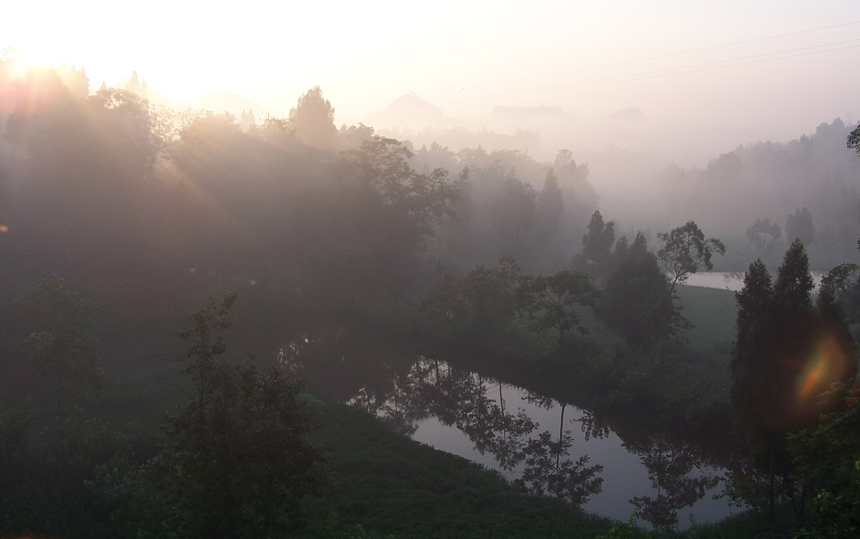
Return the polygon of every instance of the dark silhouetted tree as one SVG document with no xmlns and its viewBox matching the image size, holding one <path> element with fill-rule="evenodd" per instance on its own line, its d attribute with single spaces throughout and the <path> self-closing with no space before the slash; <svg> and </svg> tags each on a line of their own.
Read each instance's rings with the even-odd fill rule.
<svg viewBox="0 0 860 539">
<path fill-rule="evenodd" d="M 670 290 L 674 290 L 677 283 L 684 283 L 690 274 L 695 274 L 702 266 L 708 270 L 714 269 L 711 260 L 713 253 L 725 255 L 725 246 L 721 240 L 713 238 L 707 239 L 694 221 L 688 221 L 684 226 L 675 228 L 670 233 L 658 233 L 658 237 L 663 243 L 662 248 L 658 251 L 657 256 L 670 275 L 671 283 Z"/>
<path fill-rule="evenodd" d="M 164 527 L 182 530 L 185 537 L 264 537 L 287 532 L 296 525 L 301 514 L 300 501 L 307 495 L 320 492 L 325 482 L 322 453 L 305 438 L 310 428 L 309 413 L 300 397 L 301 383 L 276 364 L 263 371 L 250 359 L 237 365 L 231 365 L 217 359 L 227 349 L 221 333 L 232 324 L 231 309 L 236 300 L 236 294 L 229 294 L 218 302 L 211 300 L 191 316 L 192 326 L 180 334 L 188 342 L 185 370 L 196 387 L 196 395 L 179 413 L 170 417 L 165 432 L 166 442 L 149 466 L 156 475 L 157 490 L 166 513 Z"/>
<path fill-rule="evenodd" d="M 351 258 L 349 265 L 356 270 L 351 278 L 356 290 L 373 283 L 384 288 L 401 292 L 410 285 L 419 261 L 417 257 L 435 231 L 436 225 L 453 216 L 453 204 L 459 196 L 445 169 L 436 169 L 428 173 L 418 173 L 407 163 L 412 154 L 406 145 L 394 139 L 375 136 L 363 143 L 360 149 L 347 152 L 347 165 L 354 179 L 343 186 L 337 194 L 343 205 L 336 223 L 343 222 L 343 227 L 336 240 L 344 244 L 342 248 Z M 342 258 L 339 263 L 348 261 Z"/>
<path fill-rule="evenodd" d="M 587 232 L 582 239 L 582 250 L 575 258 L 575 267 L 594 277 L 604 279 L 608 276 L 607 272 L 610 256 L 615 239 L 615 223 L 611 221 L 605 224 L 600 211 L 595 211 L 592 215 Z"/>
<path fill-rule="evenodd" d="M 548 240 L 558 231 L 559 221 L 564 210 L 564 201 L 562 192 L 559 186 L 558 181 L 552 169 L 547 173 L 543 188 L 537 197 L 536 204 L 537 232 L 540 238 L 544 241 Z"/>
<path fill-rule="evenodd" d="M 736 296 L 738 306 L 737 323 L 737 339 L 734 347 L 731 364 L 732 381 L 731 398 L 745 431 L 755 464 L 765 474 L 767 484 L 765 497 L 769 517 L 773 522 L 777 475 L 787 472 L 788 460 L 785 451 L 784 436 L 775 427 L 773 417 L 775 408 L 779 406 L 779 388 L 773 379 L 780 371 L 774 352 L 774 345 L 779 336 L 773 315 L 775 306 L 774 291 L 770 275 L 764 264 L 759 260 L 749 266 L 744 279 L 744 287 Z M 752 481 L 751 477 L 735 479 L 735 481 Z"/>
<path fill-rule="evenodd" d="M 737 337 L 731 362 L 732 400 L 745 431 L 755 465 L 764 478 L 763 488 L 769 517 L 773 521 L 775 504 L 781 496 L 791 497 L 799 516 L 803 514 L 804 487 L 798 483 L 786 442 L 786 434 L 818 424 L 820 414 L 832 411 L 836 401 L 831 397 L 822 396 L 832 383 L 843 382 L 856 374 L 856 353 L 847 330 L 838 320 L 839 314 L 833 303 L 831 293 L 825 290 L 816 310 L 810 297 L 814 287 L 805 250 L 800 240 L 795 240 L 786 253 L 773 287 L 767 269 L 760 260 L 752 264 L 744 279 L 744 287 L 738 294 Z"/>
<path fill-rule="evenodd" d="M 860 124 L 858 124 L 851 132 L 847 138 L 847 148 L 855 150 L 860 155 Z"/>
<path fill-rule="evenodd" d="M 599 306 L 600 316 L 609 327 L 619 332 L 629 344 L 641 349 L 649 350 L 673 337 L 680 338 L 682 333 L 689 325 L 673 302 L 673 296 L 670 284 L 658 265 L 656 256 L 647 250 L 647 243 L 643 235 L 639 232 L 630 247 L 626 259 L 613 274 L 607 278 L 603 296 Z"/>
</svg>

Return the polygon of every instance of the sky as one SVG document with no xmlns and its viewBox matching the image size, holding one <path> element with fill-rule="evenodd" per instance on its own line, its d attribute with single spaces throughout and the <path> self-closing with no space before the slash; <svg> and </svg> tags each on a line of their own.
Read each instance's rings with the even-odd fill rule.
<svg viewBox="0 0 860 539">
<path fill-rule="evenodd" d="M 665 0 L 639 1 L 448 1 L 282 2 L 250 0 L 228 4 L 154 0 L 146 2 L 50 2 L 11 0 L 0 20 L 0 50 L 12 46 L 23 61 L 84 66 L 93 88 L 127 79 L 135 69 L 151 88 L 179 103 L 191 103 L 212 90 L 235 92 L 283 117 L 306 90 L 319 84 L 336 109 L 336 124 L 357 124 L 401 95 L 414 92 L 453 117 L 478 121 L 496 106 L 557 106 L 587 126 L 623 109 L 636 108 L 656 127 L 687 126 L 746 134 L 752 139 L 788 140 L 841 116 L 847 123 L 860 121 L 860 2 L 853 0 L 761 0 L 698 2 Z"/>
</svg>

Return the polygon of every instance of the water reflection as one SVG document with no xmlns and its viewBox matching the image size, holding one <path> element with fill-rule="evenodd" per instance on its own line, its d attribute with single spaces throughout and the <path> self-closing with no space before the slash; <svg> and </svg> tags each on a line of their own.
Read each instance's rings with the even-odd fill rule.
<svg viewBox="0 0 860 539">
<path fill-rule="evenodd" d="M 341 334 L 335 339 L 309 339 L 284 357 L 299 364 L 300 373 L 319 394 L 363 408 L 391 426 L 397 432 L 493 468 L 523 491 L 533 495 L 553 496 L 598 514 L 626 521 L 635 510 L 642 521 L 662 530 L 693 519 L 703 522 L 716 521 L 733 512 L 727 502 L 710 499 L 718 484 L 717 471 L 707 466 L 690 445 L 658 437 L 627 433 L 623 442 L 600 414 L 592 413 L 450 365 L 443 361 L 420 357 L 417 361 L 396 351 L 362 346 L 350 337 Z"/>
<path fill-rule="evenodd" d="M 671 444 L 661 436 L 649 440 L 649 444 L 635 448 L 627 447 L 641 456 L 642 462 L 647 468 L 652 487 L 656 489 L 656 495 L 634 497 L 630 502 L 637 508 L 639 516 L 659 530 L 674 527 L 678 521 L 678 510 L 691 506 L 703 498 L 709 490 L 714 488 L 719 482 L 719 478 L 712 473 L 708 473 L 707 469 L 691 448 L 685 444 Z"/>
<path fill-rule="evenodd" d="M 573 439 L 571 432 L 563 428 L 563 415 L 557 438 L 548 431 L 538 432 L 539 425 L 520 408 L 512 411 L 505 408 L 504 384 L 498 384 L 498 399 L 490 397 L 490 381 L 476 373 L 457 369 L 443 362 L 421 358 L 411 368 L 405 379 L 396 378 L 392 386 L 392 392 L 384 399 L 368 399 L 366 392 L 361 391 L 349 403 L 366 409 L 392 425 L 400 432 L 413 434 L 417 429 L 417 422 L 432 414 L 442 425 L 455 427 L 466 435 L 479 453 L 493 455 L 498 469 L 506 471 L 517 471 L 514 484 L 528 494 L 559 497 L 578 507 L 601 490 L 602 478 L 598 476 L 603 469 L 602 465 L 589 465 L 589 456 L 571 457 L 569 450 Z"/>
</svg>

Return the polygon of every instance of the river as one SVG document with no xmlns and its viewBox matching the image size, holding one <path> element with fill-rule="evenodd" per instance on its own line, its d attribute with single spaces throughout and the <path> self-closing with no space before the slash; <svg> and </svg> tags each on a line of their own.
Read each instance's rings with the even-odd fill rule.
<svg viewBox="0 0 860 539">
<path fill-rule="evenodd" d="M 744 272 L 701 272 L 689 275 L 685 284 L 688 286 L 694 286 L 721 289 L 725 289 L 736 292 L 741 290 L 743 287 Z M 821 280 L 827 274 L 824 272 L 811 272 L 816 286 L 820 285 Z"/>
<path fill-rule="evenodd" d="M 711 467 L 688 448 L 657 438 L 624 442 L 595 416 L 578 408 L 533 394 L 521 388 L 449 366 L 445 362 L 419 358 L 404 377 L 398 378 L 387 395 L 373 394 L 364 388 L 348 403 L 367 409 L 401 433 L 430 446 L 468 459 L 498 472 L 525 492 L 560 497 L 593 513 L 626 521 L 636 510 L 643 525 L 688 527 L 692 522 L 715 522 L 737 511 L 724 499 L 714 499 L 722 490 L 722 470 Z"/>
</svg>

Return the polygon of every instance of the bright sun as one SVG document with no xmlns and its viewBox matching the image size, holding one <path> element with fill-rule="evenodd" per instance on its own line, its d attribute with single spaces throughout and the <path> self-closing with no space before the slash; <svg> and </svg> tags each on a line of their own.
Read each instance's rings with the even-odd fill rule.
<svg viewBox="0 0 860 539">
<path fill-rule="evenodd" d="M 23 65 L 34 66 L 50 65 L 55 67 L 67 60 L 62 56 L 62 52 L 55 47 L 46 44 L 41 46 L 36 46 L 30 45 L 20 48 L 12 47 L 9 55 L 15 58 Z"/>
</svg>

